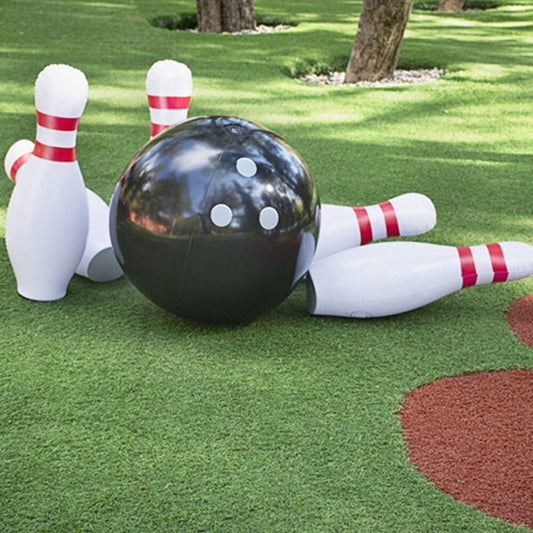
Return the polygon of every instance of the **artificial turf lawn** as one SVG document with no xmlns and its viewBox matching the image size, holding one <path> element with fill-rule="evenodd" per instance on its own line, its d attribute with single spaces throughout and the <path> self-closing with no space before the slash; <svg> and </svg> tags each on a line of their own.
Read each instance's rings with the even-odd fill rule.
<svg viewBox="0 0 533 533">
<path fill-rule="evenodd" d="M 231 328 L 191 324 L 157 309 L 125 280 L 99 285 L 75 276 L 66 298 L 54 303 L 34 303 L 18 297 L 3 240 L 0 249 L 0 354 L 0 530 L 5 531 L 484 531 L 516 531 L 520 528 L 489 517 L 439 492 L 409 463 L 397 415 L 404 395 L 419 385 L 448 376 L 484 370 L 532 367 L 532 352 L 507 329 L 504 313 L 512 301 L 533 291 L 533 280 L 470 288 L 414 312 L 379 320 L 348 320 L 307 316 L 302 285 L 281 305 L 249 326 Z M 117 0 L 113 1 L 5 0 L 0 6 L 2 24 L 0 74 L 0 144 L 3 154 L 17 139 L 34 137 L 33 83 L 40 70 L 49 63 L 65 62 L 86 72 L 90 87 L 89 100 L 79 128 L 77 153 L 87 186 L 108 199 L 126 163 L 149 136 L 150 124 L 144 89 L 145 73 L 155 60 L 171 58 L 187 63 L 194 75 L 194 92 L 189 115 L 230 114 L 253 120 L 276 131 L 298 150 L 311 169 L 323 202 L 365 206 L 411 190 L 426 194 L 436 203 L 438 227 L 415 240 L 451 245 L 471 245 L 506 240 L 532 241 L 532 62 L 530 53 L 533 10 L 525 0 L 493 10 L 452 15 L 414 10 L 408 26 L 399 66 L 442 66 L 448 73 L 437 83 L 403 88 L 375 89 L 309 86 L 287 76 L 309 65 L 340 65 L 349 57 L 361 2 L 306 0 L 256 0 L 256 9 L 300 22 L 284 33 L 250 36 L 204 35 L 155 29 L 147 21 L 157 15 L 194 12 L 194 1 Z M 4 233 L 5 215 L 12 186 L 6 178 L 0 182 L 0 235 Z"/>
</svg>

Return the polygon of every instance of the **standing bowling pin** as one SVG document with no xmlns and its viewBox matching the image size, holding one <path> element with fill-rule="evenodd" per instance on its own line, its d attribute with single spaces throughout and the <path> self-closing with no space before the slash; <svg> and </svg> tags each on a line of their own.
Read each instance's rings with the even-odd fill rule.
<svg viewBox="0 0 533 533">
<path fill-rule="evenodd" d="M 89 217 L 89 229 L 84 252 L 75 272 L 77 274 L 97 282 L 105 282 L 115 280 L 123 274 L 113 251 L 110 238 L 108 222 L 109 214 L 109 208 L 105 202 L 91 190 L 86 188 Z M 17 176 L 23 169 L 33 150 L 34 143 L 24 139 L 14 143 L 7 152 L 4 161 L 5 172 L 11 180 L 16 183 Z"/>
<path fill-rule="evenodd" d="M 6 242 L 8 254 L 15 274 L 18 293 L 29 299 L 47 301 L 62 298 L 83 254 L 88 230 L 88 208 L 84 182 L 76 157 L 75 147 L 78 123 L 87 101 L 88 85 L 84 73 L 67 65 L 48 65 L 39 75 L 35 84 L 35 101 L 37 113 L 37 130 L 35 146 L 14 188 L 8 207 L 6 225 Z"/>
<path fill-rule="evenodd" d="M 407 193 L 378 204 L 364 207 L 351 207 L 325 204 L 321 205 L 321 221 L 318 242 L 314 257 L 314 262 L 318 260 L 346 249 L 366 244 L 372 241 L 388 237 L 419 235 L 432 229 L 436 223 L 436 210 L 430 199 L 422 194 L 414 193 Z"/>
<path fill-rule="evenodd" d="M 171 126 L 186 121 L 192 92 L 192 75 L 190 70 L 185 64 L 172 60 L 162 60 L 154 63 L 147 73 L 146 80 L 146 88 L 151 120 L 151 138 Z"/>
<path fill-rule="evenodd" d="M 468 286 L 515 280 L 533 275 L 533 246 L 520 242 L 506 242 L 468 247 L 456 247 L 414 242 L 385 242 L 349 249 L 327 257 L 312 264 L 307 280 L 308 300 L 308 309 L 311 314 L 362 318 L 387 316 L 413 310 Z"/>
</svg>

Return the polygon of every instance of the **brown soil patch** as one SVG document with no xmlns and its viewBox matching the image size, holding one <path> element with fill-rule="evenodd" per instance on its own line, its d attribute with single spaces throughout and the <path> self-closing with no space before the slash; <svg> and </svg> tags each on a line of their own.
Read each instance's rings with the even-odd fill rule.
<svg viewBox="0 0 533 533">
<path fill-rule="evenodd" d="M 514 301 L 507 313 L 507 320 L 509 328 L 514 332 L 515 332 L 520 340 L 531 347 L 533 347 L 533 293 Z"/>
<path fill-rule="evenodd" d="M 533 529 L 533 370 L 514 370 L 473 374 L 443 379 L 416 389 L 406 397 L 400 415 L 410 458 L 421 472 L 439 489 L 459 500 L 491 515 L 515 524 L 526 525 Z"/>
</svg>

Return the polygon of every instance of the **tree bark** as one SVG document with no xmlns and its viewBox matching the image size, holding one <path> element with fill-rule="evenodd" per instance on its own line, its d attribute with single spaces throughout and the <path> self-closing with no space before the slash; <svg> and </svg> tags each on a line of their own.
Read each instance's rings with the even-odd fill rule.
<svg viewBox="0 0 533 533">
<path fill-rule="evenodd" d="M 410 14 L 413 0 L 364 0 L 354 44 L 346 71 L 346 83 L 354 83 L 360 81 L 376 81 L 391 76 L 397 65 L 404 33 Z"/>
<path fill-rule="evenodd" d="M 220 1 L 206 0 L 197 0 L 197 12 L 198 28 L 200 32 L 211 32 L 218 33 L 222 32 L 221 10 Z"/>
<path fill-rule="evenodd" d="M 464 0 L 439 0 L 438 11 L 443 12 L 461 12 L 464 7 Z"/>
<path fill-rule="evenodd" d="M 233 32 L 245 30 L 252 30 L 256 28 L 254 5 L 253 0 L 197 0 L 197 15 L 199 31 L 219 33 L 226 32 Z"/>
</svg>

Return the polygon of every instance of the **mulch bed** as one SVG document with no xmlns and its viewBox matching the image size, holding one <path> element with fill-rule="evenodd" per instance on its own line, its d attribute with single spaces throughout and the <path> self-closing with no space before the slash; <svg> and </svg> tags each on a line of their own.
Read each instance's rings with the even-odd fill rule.
<svg viewBox="0 0 533 533">
<path fill-rule="evenodd" d="M 410 458 L 419 470 L 438 488 L 449 495 L 490 515 L 515 524 L 525 525 L 533 529 L 533 369 L 486 372 L 442 379 L 420 387 L 406 396 L 400 415 Z M 508 325 L 521 341 L 533 347 L 533 293 L 514 302 L 507 313 Z"/>
<path fill-rule="evenodd" d="M 404 70 L 398 69 L 394 71 L 391 77 L 381 79 L 373 82 L 367 81 L 362 81 L 355 83 L 345 84 L 345 72 L 331 72 L 323 74 L 309 74 L 302 77 L 298 80 L 312 84 L 329 85 L 367 87 L 381 88 L 382 87 L 396 87 L 436 81 L 445 74 L 444 70 L 436 67 L 431 69 L 424 69 Z"/>
</svg>

